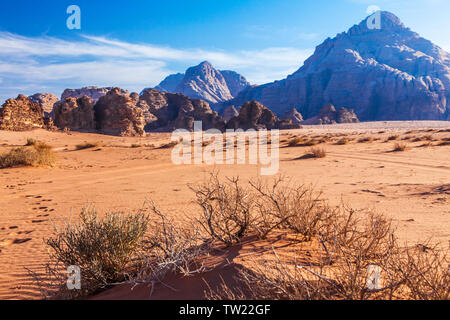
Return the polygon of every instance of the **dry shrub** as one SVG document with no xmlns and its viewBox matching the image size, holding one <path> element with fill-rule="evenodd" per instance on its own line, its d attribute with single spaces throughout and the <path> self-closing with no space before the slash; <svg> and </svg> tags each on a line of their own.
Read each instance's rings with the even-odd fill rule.
<svg viewBox="0 0 450 320">
<path fill-rule="evenodd" d="M 399 135 L 392 135 L 388 137 L 387 140 L 388 141 L 393 141 L 399 139 Z"/>
<path fill-rule="evenodd" d="M 302 235 L 305 241 L 309 240 L 319 231 L 322 220 L 326 218 L 329 212 L 321 198 L 321 193 L 308 186 L 302 185 L 296 185 L 286 182 L 284 178 L 280 177 L 269 184 L 263 184 L 261 181 L 249 183 L 256 192 L 253 216 L 254 220 L 253 229 L 255 229 L 261 238 L 266 238 L 270 232 L 276 229 L 285 229 Z"/>
<path fill-rule="evenodd" d="M 27 142 L 26 142 L 25 146 L 33 146 L 37 144 L 38 142 L 39 141 L 33 138 L 27 138 Z"/>
<path fill-rule="evenodd" d="M 134 215 L 127 215 L 117 212 L 106 214 L 103 218 L 99 218 L 95 208 L 83 208 L 78 224 L 67 224 L 60 229 L 56 228 L 54 236 L 48 239 L 45 243 L 49 246 L 50 260 L 56 264 L 53 268 L 54 274 L 60 268 L 66 269 L 70 266 L 77 266 L 81 269 L 82 277 L 82 290 L 77 293 L 83 295 L 92 293 L 113 283 L 120 282 L 126 280 L 127 269 L 138 256 L 143 244 L 144 236 L 149 223 L 149 215 L 144 212 L 140 212 Z"/>
<path fill-rule="evenodd" d="M 166 143 L 159 146 L 158 149 L 171 149 L 175 147 L 175 146 L 179 144 L 179 142 L 177 141 L 171 141 L 173 142 Z"/>
<path fill-rule="evenodd" d="M 303 142 L 303 139 L 299 137 L 296 137 L 292 138 L 292 139 L 288 141 L 288 146 L 290 147 L 297 146 Z"/>
<path fill-rule="evenodd" d="M 325 158 L 327 154 L 325 149 L 323 148 L 310 148 L 308 152 L 307 151 L 303 157 L 304 158 Z"/>
<path fill-rule="evenodd" d="M 361 143 L 369 143 L 374 141 L 374 138 L 372 137 L 365 137 L 358 139 L 358 141 L 356 142 Z"/>
<path fill-rule="evenodd" d="M 448 253 L 431 249 L 426 252 L 417 248 L 403 249 L 398 245 L 391 222 L 379 215 L 372 214 L 368 215 L 342 208 L 329 218 L 333 224 L 328 233 L 322 233 L 326 228 L 319 232 L 317 238 L 322 244 L 322 252 L 309 260 L 303 262 L 282 260 L 278 257 L 277 252 L 273 250 L 274 259 L 259 261 L 253 265 L 251 270 L 241 269 L 236 280 L 243 285 L 239 288 L 228 286 L 224 281 L 218 290 L 208 292 L 208 298 L 215 299 L 250 300 L 348 300 L 435 299 L 444 300 L 450 297 Z M 375 281 L 373 276 L 377 268 L 379 272 L 379 282 Z"/>
<path fill-rule="evenodd" d="M 210 250 L 211 241 L 202 237 L 197 224 L 186 223 L 183 227 L 177 225 L 152 203 L 151 208 L 154 217 L 150 221 L 149 225 L 150 232 L 145 241 L 145 247 L 141 256 L 140 263 L 137 274 L 134 278 L 137 282 L 144 280 L 154 283 L 158 282 L 163 283 L 165 276 L 169 273 L 175 273 L 187 276 L 204 271 L 203 265 L 199 258 Z"/>
<path fill-rule="evenodd" d="M 79 144 L 75 146 L 76 150 L 83 150 L 88 149 L 95 148 L 99 146 L 99 143 L 97 142 L 86 142 Z"/>
<path fill-rule="evenodd" d="M 197 221 L 202 227 L 212 238 L 230 246 L 239 241 L 248 231 L 252 223 L 251 209 L 252 203 L 251 195 L 247 189 L 240 186 L 238 178 L 228 178 L 222 183 L 218 177 L 218 174 L 212 173 L 208 181 L 201 185 L 189 187 L 196 194 L 196 202 L 202 209 L 201 218 Z"/>
<path fill-rule="evenodd" d="M 396 143 L 394 146 L 394 147 L 392 151 L 395 152 L 402 152 L 407 150 L 408 148 L 407 144 L 403 143 Z"/>
<path fill-rule="evenodd" d="M 336 144 L 339 145 L 345 145 L 349 144 L 350 140 L 348 138 L 344 137 L 345 138 L 340 138 L 342 139 L 338 140 Z"/>
<path fill-rule="evenodd" d="M 135 148 L 140 148 L 143 146 L 140 144 L 131 144 L 130 148 L 132 148 L 137 149 Z"/>
<path fill-rule="evenodd" d="M 19 166 L 52 166 L 56 163 L 56 158 L 54 154 L 52 146 L 49 145 L 43 142 L 36 142 L 30 147 L 25 147 L 15 148 L 4 154 L 0 155 L 0 168 L 7 168 Z"/>
</svg>

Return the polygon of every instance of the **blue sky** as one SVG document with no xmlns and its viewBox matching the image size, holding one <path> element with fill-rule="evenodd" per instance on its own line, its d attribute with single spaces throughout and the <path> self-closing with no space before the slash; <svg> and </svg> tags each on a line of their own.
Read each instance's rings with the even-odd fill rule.
<svg viewBox="0 0 450 320">
<path fill-rule="evenodd" d="M 449 21 L 450 0 L 248 0 L 205 1 L 201 0 L 175 1 L 131 0 L 127 1 L 43 0 L 17 0 L 13 1 L 2 1 L 0 13 L 0 103 L 20 93 L 29 95 L 38 92 L 52 92 L 60 96 L 63 89 L 92 85 L 103 86 L 119 86 L 138 93 L 142 88 L 156 85 L 168 74 L 179 72 L 206 59 L 219 69 L 230 69 L 240 72 L 253 83 L 260 84 L 280 79 L 297 70 L 320 43 L 328 37 L 332 37 L 358 23 L 367 16 L 367 9 L 371 4 L 395 13 L 408 27 L 450 52 Z M 66 8 L 74 3 L 81 8 L 81 30 L 68 30 L 66 26 Z"/>
</svg>

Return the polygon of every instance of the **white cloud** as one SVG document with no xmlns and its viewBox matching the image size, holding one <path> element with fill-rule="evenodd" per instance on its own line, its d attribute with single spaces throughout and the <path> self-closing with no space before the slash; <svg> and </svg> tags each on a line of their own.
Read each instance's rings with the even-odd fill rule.
<svg viewBox="0 0 450 320">
<path fill-rule="evenodd" d="M 231 52 L 221 50 L 181 49 L 145 44 L 130 43 L 118 40 L 95 36 L 83 36 L 74 42 L 46 36 L 34 38 L 0 31 L 0 70 L 4 84 L 0 91 L 0 100 L 13 96 L 28 89 L 43 87 L 58 93 L 66 87 L 74 87 L 88 85 L 110 86 L 114 85 L 137 91 L 145 87 L 157 85 L 168 74 L 185 70 L 174 70 L 173 64 L 190 66 L 206 59 L 219 69 L 233 69 L 243 74 L 253 83 L 259 84 L 283 78 L 298 69 L 313 51 L 290 48 L 267 48 L 263 50 L 246 50 Z"/>
</svg>

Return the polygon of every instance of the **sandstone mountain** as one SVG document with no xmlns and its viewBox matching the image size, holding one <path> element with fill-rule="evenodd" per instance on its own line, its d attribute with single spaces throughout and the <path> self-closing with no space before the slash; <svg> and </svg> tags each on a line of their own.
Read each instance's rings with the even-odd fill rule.
<svg viewBox="0 0 450 320">
<path fill-rule="evenodd" d="M 110 91 L 114 88 L 110 87 L 101 87 L 92 86 L 88 87 L 84 87 L 79 89 L 66 89 L 63 93 L 60 100 L 64 100 L 69 97 L 78 98 L 85 96 L 87 96 L 91 98 L 96 102 L 103 96 L 104 96 Z M 122 94 L 126 94 L 126 90 L 121 90 Z"/>
<path fill-rule="evenodd" d="M 94 100 L 88 96 L 84 96 L 80 98 L 69 97 L 56 103 L 54 107 L 54 121 L 56 126 L 62 129 L 67 128 L 71 130 L 92 130 L 96 128 L 94 117 Z"/>
<path fill-rule="evenodd" d="M 20 95 L 15 99 L 10 99 L 5 102 L 0 110 L 0 130 L 19 131 L 25 131 L 37 128 L 44 128 L 45 126 L 43 109 L 41 105 L 30 100 L 24 95 Z"/>
<path fill-rule="evenodd" d="M 330 104 L 340 107 L 345 106 L 354 110 L 360 120 L 444 120 L 450 118 L 450 55 L 440 48 L 403 25 L 399 18 L 388 12 L 381 12 L 381 29 L 370 29 L 367 25 L 367 19 L 332 39 L 328 39 L 316 48 L 315 52 L 298 71 L 283 80 L 243 90 L 236 98 L 220 106 L 222 110 L 228 105 L 240 105 L 247 101 L 258 100 L 281 117 L 288 109 L 297 108 L 305 118 L 315 117 L 323 106 Z"/>
<path fill-rule="evenodd" d="M 100 98 L 94 107 L 96 126 L 98 130 L 107 134 L 126 136 L 141 136 L 145 135 L 144 126 L 145 128 L 145 118 L 142 110 L 138 107 L 136 105 L 138 94 L 136 93 L 130 95 L 128 91 L 118 88 L 114 88 Z"/>
<path fill-rule="evenodd" d="M 224 120 L 224 121 L 228 122 L 231 119 L 238 116 L 239 114 L 238 108 L 237 110 L 235 107 L 236 106 L 230 106 L 226 108 L 221 115 Z"/>
<path fill-rule="evenodd" d="M 36 103 L 40 104 L 43 108 L 44 116 L 49 117 L 53 117 L 53 108 L 55 103 L 59 101 L 59 99 L 54 94 L 50 93 L 38 93 L 28 97 L 29 100 Z"/>
<path fill-rule="evenodd" d="M 220 71 L 215 69 L 209 62 L 205 61 L 197 66 L 189 68 L 185 74 L 175 74 L 169 76 L 156 87 L 159 91 L 165 91 L 173 93 L 181 93 L 191 98 L 204 100 L 210 103 L 217 103 L 227 101 L 231 99 L 244 89 L 250 85 L 246 79 L 241 75 L 233 71 Z"/>
<path fill-rule="evenodd" d="M 222 130 L 225 128 L 225 123 L 222 119 L 216 112 L 212 111 L 208 103 L 202 100 L 196 99 L 191 99 L 184 95 L 165 92 L 161 92 L 155 89 L 146 89 L 141 94 L 137 106 L 142 109 L 146 117 L 146 125 L 145 129 L 148 131 L 163 131 L 172 130 L 180 128 L 189 130 L 193 130 L 194 126 L 194 121 L 202 121 L 204 130 L 215 128 Z"/>
<path fill-rule="evenodd" d="M 268 129 L 268 130 L 275 129 L 293 129 L 300 128 L 302 126 L 293 124 L 291 120 L 281 120 L 270 110 L 260 103 L 256 101 L 245 102 L 240 110 L 239 115 L 231 119 L 227 123 L 227 129 L 234 129 L 232 130 L 242 129 L 246 130 L 251 129 L 261 130 Z"/>
</svg>

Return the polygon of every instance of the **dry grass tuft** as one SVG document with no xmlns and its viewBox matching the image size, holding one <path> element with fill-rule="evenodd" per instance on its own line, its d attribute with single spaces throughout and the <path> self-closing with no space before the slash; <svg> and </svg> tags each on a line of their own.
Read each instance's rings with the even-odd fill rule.
<svg viewBox="0 0 450 320">
<path fill-rule="evenodd" d="M 4 154 L 0 155 L 0 168 L 8 168 L 20 166 L 54 166 L 56 159 L 53 151 L 53 147 L 43 142 L 36 141 L 31 147 L 25 147 L 15 148 Z"/>
<path fill-rule="evenodd" d="M 407 150 L 408 148 L 407 144 L 403 143 L 396 143 L 394 146 L 394 147 L 392 151 L 395 152 L 402 152 Z"/>
<path fill-rule="evenodd" d="M 320 148 L 316 147 L 318 148 L 312 148 L 306 153 L 305 153 L 304 157 L 307 158 L 325 158 L 327 154 L 325 149 L 324 148 Z"/>
<path fill-rule="evenodd" d="M 94 148 L 100 147 L 98 146 L 101 145 L 97 142 L 85 142 L 80 144 L 79 144 L 75 146 L 75 149 L 78 150 L 82 150 Z"/>
<path fill-rule="evenodd" d="M 374 138 L 372 137 L 363 137 L 357 140 L 359 141 L 356 142 L 361 143 L 370 143 L 374 141 Z"/>
</svg>

